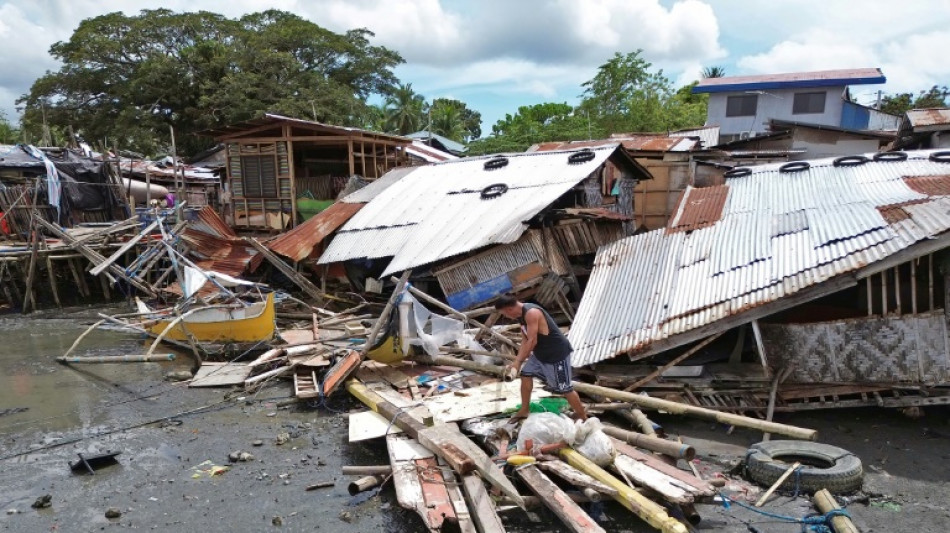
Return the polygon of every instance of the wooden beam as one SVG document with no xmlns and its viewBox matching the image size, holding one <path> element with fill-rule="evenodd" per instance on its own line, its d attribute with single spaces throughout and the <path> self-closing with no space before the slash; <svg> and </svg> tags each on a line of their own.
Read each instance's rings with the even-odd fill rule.
<svg viewBox="0 0 950 533">
<path fill-rule="evenodd" d="M 142 239 L 156 229 L 160 221 L 158 218 L 144 229 L 126 242 L 110 256 L 100 263 L 89 270 L 90 274 L 96 276 L 100 274 L 132 248 Z"/>
<path fill-rule="evenodd" d="M 497 513 L 495 504 L 489 495 L 481 478 L 474 474 L 462 475 L 462 489 L 471 515 L 479 533 L 505 533 L 506 529 Z"/>
<path fill-rule="evenodd" d="M 628 387 L 624 388 L 625 391 L 632 391 L 654 380 L 664 372 L 670 368 L 680 363 L 711 343 L 723 335 L 725 331 L 714 334 L 697 345 L 691 348 L 679 356 L 670 361 Z"/>
<path fill-rule="evenodd" d="M 322 302 L 325 295 L 314 285 L 302 275 L 288 265 L 279 257 L 253 237 L 246 237 L 243 239 L 247 242 L 265 257 L 271 264 L 292 281 L 303 291 L 318 302 Z"/>
<path fill-rule="evenodd" d="M 768 362 L 767 355 L 761 333 L 758 320 L 753 320 L 751 324 L 754 338 L 756 343 L 756 349 L 758 353 L 762 367 L 766 376 L 770 376 L 771 372 Z"/>
<path fill-rule="evenodd" d="M 520 476 L 528 486 L 567 527 L 571 531 L 578 533 L 605 533 L 604 529 L 598 524 L 576 503 L 561 489 L 534 465 L 528 465 L 518 470 Z"/>
</svg>

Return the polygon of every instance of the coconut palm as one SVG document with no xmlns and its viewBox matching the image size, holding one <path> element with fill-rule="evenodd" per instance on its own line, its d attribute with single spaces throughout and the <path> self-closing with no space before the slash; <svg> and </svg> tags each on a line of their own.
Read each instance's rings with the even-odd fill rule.
<svg viewBox="0 0 950 533">
<path fill-rule="evenodd" d="M 701 75 L 703 79 L 710 78 L 718 78 L 725 77 L 725 69 L 720 66 L 713 66 L 709 67 L 705 67 L 702 72 Z"/>
<path fill-rule="evenodd" d="M 398 85 L 385 100 L 386 120 L 387 130 L 399 134 L 407 134 L 420 130 L 423 124 L 425 101 L 423 96 L 413 92 L 411 83 Z"/>
</svg>

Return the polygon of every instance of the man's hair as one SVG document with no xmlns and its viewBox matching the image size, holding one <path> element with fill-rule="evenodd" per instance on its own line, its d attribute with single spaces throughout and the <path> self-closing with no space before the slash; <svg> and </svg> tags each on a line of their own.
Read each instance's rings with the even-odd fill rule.
<svg viewBox="0 0 950 533">
<path fill-rule="evenodd" d="M 510 294 L 504 294 L 497 299 L 494 305 L 494 309 L 498 310 L 516 305 L 518 303 L 518 299 L 514 295 Z"/>
</svg>

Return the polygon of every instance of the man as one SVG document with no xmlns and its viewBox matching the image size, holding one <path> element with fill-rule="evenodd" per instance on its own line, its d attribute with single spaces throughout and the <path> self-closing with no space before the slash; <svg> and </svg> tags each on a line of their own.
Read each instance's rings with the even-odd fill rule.
<svg viewBox="0 0 950 533">
<path fill-rule="evenodd" d="M 522 302 L 510 295 L 503 295 L 495 304 L 495 309 L 508 318 L 519 321 L 522 327 L 522 343 L 515 360 L 509 365 L 521 378 L 521 408 L 512 418 L 524 418 L 528 416 L 534 377 L 541 379 L 546 385 L 545 389 L 564 396 L 578 418 L 582 420 L 586 419 L 586 414 L 577 392 L 573 390 L 570 356 L 573 350 L 568 340 L 563 334 L 548 313 L 541 306 Z"/>
</svg>

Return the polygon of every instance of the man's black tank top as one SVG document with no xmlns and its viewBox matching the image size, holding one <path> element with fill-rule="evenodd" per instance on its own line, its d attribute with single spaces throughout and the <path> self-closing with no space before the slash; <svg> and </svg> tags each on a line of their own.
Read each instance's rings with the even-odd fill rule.
<svg viewBox="0 0 950 533">
<path fill-rule="evenodd" d="M 539 309 L 541 312 L 548 326 L 549 333 L 546 336 L 539 331 L 537 337 L 537 344 L 534 349 L 533 353 L 541 362 L 548 363 L 556 363 L 568 358 L 573 350 L 568 340 L 561 331 L 551 316 L 547 313 L 545 309 L 535 304 L 523 303 L 522 316 L 518 319 L 524 329 L 526 327 L 525 314 L 531 309 Z"/>
</svg>

